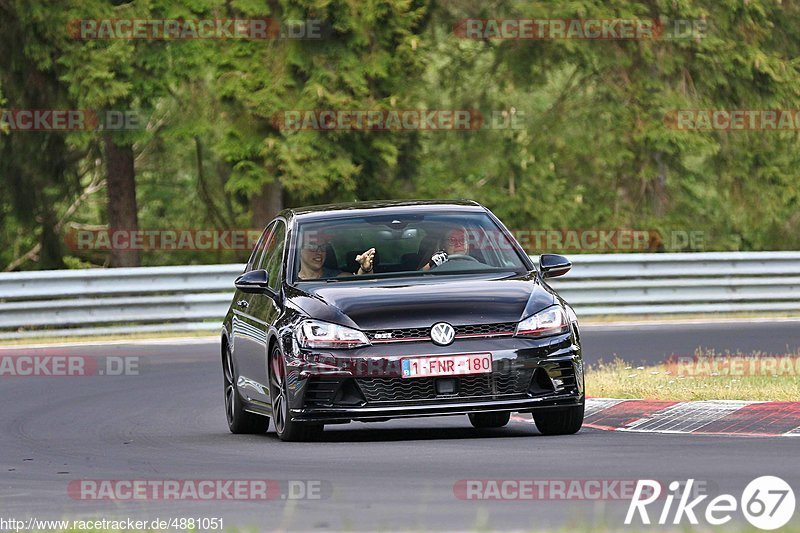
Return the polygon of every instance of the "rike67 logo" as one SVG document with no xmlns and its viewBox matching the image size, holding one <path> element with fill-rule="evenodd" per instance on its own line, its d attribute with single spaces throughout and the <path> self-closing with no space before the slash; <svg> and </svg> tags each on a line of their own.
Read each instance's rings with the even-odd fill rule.
<svg viewBox="0 0 800 533">
<path fill-rule="evenodd" d="M 716 526 L 726 524 L 732 520 L 736 512 L 741 512 L 751 525 L 761 530 L 775 530 L 787 524 L 793 517 L 796 503 L 794 493 L 790 485 L 781 478 L 773 476 L 763 476 L 752 480 L 745 488 L 739 501 L 731 494 L 721 494 L 706 502 L 707 494 L 694 497 L 693 488 L 695 479 L 689 479 L 684 483 L 673 481 L 668 486 L 669 491 L 664 498 L 661 482 L 653 480 L 639 480 L 625 519 L 625 524 L 629 525 L 635 522 L 635 516 L 644 525 L 652 524 L 649 512 L 661 510 L 654 518 L 659 525 L 673 524 L 680 525 L 684 519 L 694 526 L 700 524 L 698 517 L 704 518 L 707 524 Z"/>
</svg>

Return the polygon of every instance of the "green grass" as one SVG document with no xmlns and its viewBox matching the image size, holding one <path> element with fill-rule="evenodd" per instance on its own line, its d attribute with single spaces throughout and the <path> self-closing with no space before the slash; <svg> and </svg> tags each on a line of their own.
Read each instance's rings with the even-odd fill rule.
<svg viewBox="0 0 800 533">
<path fill-rule="evenodd" d="M 600 398 L 645 399 L 687 401 L 714 400 L 791 401 L 800 401 L 800 351 L 785 361 L 783 368 L 780 361 L 776 361 L 775 367 L 767 366 L 752 366 L 761 363 L 771 354 L 723 354 L 705 353 L 697 356 L 697 360 L 688 366 L 661 364 L 650 366 L 635 366 L 618 359 L 610 363 L 602 363 L 588 367 L 586 373 L 587 396 Z M 731 361 L 738 363 L 739 368 L 729 366 Z M 751 366 L 750 360 L 756 360 Z"/>
</svg>

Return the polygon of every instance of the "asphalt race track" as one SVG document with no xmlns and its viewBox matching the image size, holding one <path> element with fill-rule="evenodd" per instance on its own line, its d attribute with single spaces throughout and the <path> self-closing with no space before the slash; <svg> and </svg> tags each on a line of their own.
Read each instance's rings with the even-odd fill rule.
<svg viewBox="0 0 800 533">
<path fill-rule="evenodd" d="M 787 319 L 779 320 L 757 319 L 759 320 L 703 323 L 666 323 L 647 325 L 588 325 L 583 327 L 583 351 L 587 362 L 594 363 L 601 359 L 608 362 L 616 356 L 630 362 L 658 363 L 671 356 L 694 356 L 697 349 L 712 350 L 718 354 L 742 352 L 747 355 L 756 352 L 772 355 L 799 354 L 800 350 L 800 319 Z"/>
<path fill-rule="evenodd" d="M 798 438 L 760 438 L 621 433 L 587 429 L 571 437 L 541 437 L 531 422 L 517 419 L 501 430 L 476 431 L 464 416 L 328 426 L 320 443 L 280 443 L 272 431 L 262 436 L 234 436 L 227 431 L 223 411 L 221 370 L 216 346 L 203 340 L 186 343 L 124 344 L 63 348 L 2 350 L 1 354 L 36 353 L 140 357 L 138 375 L 65 377 L 0 377 L 0 498 L 3 518 L 131 518 L 223 517 L 225 527 L 252 526 L 259 529 L 350 530 L 442 529 L 447 530 L 572 528 L 577 525 L 604 523 L 620 530 L 630 500 L 510 501 L 463 500 L 456 489 L 460 480 L 632 480 L 649 478 L 663 481 L 697 479 L 712 493 L 729 493 L 738 498 L 749 481 L 762 475 L 779 475 L 798 491 L 800 474 Z M 585 328 L 585 344 L 590 360 L 604 356 L 611 345 L 619 355 L 638 354 L 656 358 L 694 348 L 695 338 L 712 347 L 783 353 L 800 345 L 799 324 L 789 322 L 768 326 L 716 325 L 687 327 L 665 332 Z M 281 490 L 268 501 L 91 501 L 69 492 L 70 483 L 84 480 L 263 479 L 282 481 Z M 287 499 L 286 481 L 302 481 L 317 488 L 313 498 Z M 655 520 L 661 511 L 660 504 L 650 515 Z"/>
</svg>

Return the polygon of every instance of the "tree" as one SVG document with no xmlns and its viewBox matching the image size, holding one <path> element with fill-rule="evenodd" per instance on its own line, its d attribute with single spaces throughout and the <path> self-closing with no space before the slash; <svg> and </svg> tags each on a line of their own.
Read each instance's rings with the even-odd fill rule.
<svg viewBox="0 0 800 533">
<path fill-rule="evenodd" d="M 5 199 L 0 213 L 5 242 L 13 242 L 15 246 L 4 246 L 1 252 L 4 262 L 14 268 L 25 261 L 35 259 L 39 268 L 64 268 L 61 238 L 56 228 L 60 221 L 59 204 L 63 199 L 74 200 L 81 192 L 81 174 L 76 162 L 87 153 L 84 147 L 77 146 L 61 133 L 22 131 L 9 131 L 0 135 L 0 196 Z M 70 109 L 71 105 L 66 85 L 62 82 L 53 50 L 58 31 L 49 23 L 47 6 L 29 5 L 25 2 L 0 1 L 0 14 L 5 22 L 0 41 L 0 84 L 11 109 Z"/>
<path fill-rule="evenodd" d="M 279 206 L 284 195 L 292 204 L 392 196 L 402 137 L 395 134 L 367 132 L 287 131 L 275 125 L 274 118 L 287 110 L 359 109 L 388 109 L 400 107 L 407 102 L 405 94 L 421 71 L 423 61 L 416 49 L 426 8 L 408 0 L 383 0 L 366 4 L 331 3 L 314 0 L 275 2 L 267 15 L 278 20 L 322 20 L 330 26 L 330 37 L 323 39 L 234 42 L 221 50 L 219 92 L 228 105 L 232 117 L 221 149 L 233 168 L 228 190 L 246 194 L 251 200 L 256 224 L 263 225 Z M 263 16 L 262 7 L 238 3 L 243 16 Z"/>
<path fill-rule="evenodd" d="M 106 252 L 63 250 L 63 234 L 71 228 L 259 228 L 283 206 L 381 198 L 467 197 L 486 203 L 514 229 L 623 228 L 703 231 L 706 249 L 737 250 L 790 249 L 800 247 L 800 191 L 798 131 L 682 131 L 671 126 L 670 115 L 679 109 L 793 109 L 797 108 L 800 4 L 759 0 L 637 0 L 501 3 L 471 1 L 377 0 L 365 3 L 321 0 L 235 0 L 42 1 L 0 0 L 6 30 L 0 37 L 0 88 L 9 108 L 80 109 L 135 111 L 142 119 L 140 130 L 67 133 L 0 132 L 0 262 L 6 269 L 109 264 Z M 325 38 L 209 41 L 79 40 L 69 35 L 70 22 L 79 19 L 216 19 L 269 16 L 285 26 L 292 20 L 319 20 L 327 23 Z M 707 21 L 707 34 L 693 38 L 621 41 L 464 39 L 455 34 L 453 25 L 465 18 L 608 18 Z M 293 131 L 280 125 L 282 111 L 336 110 L 475 109 L 482 111 L 488 127 L 460 132 Z M 151 252 L 141 254 L 113 252 L 110 265 L 239 261 L 237 251 Z"/>
</svg>

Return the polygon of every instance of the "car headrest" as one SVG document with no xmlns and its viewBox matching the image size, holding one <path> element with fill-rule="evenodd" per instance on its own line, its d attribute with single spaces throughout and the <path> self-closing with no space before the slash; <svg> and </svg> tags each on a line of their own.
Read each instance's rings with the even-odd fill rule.
<svg viewBox="0 0 800 533">
<path fill-rule="evenodd" d="M 330 243 L 326 243 L 326 257 L 323 266 L 329 269 L 338 271 L 340 267 L 339 266 L 335 251 Z"/>
<path fill-rule="evenodd" d="M 419 246 L 418 261 L 417 269 L 421 268 L 426 263 L 430 260 L 433 254 L 437 251 L 436 248 L 439 241 L 439 237 L 435 235 L 428 235 L 422 239 Z"/>
<path fill-rule="evenodd" d="M 418 253 L 406 253 L 401 256 L 401 269 L 404 271 L 413 271 L 418 269 L 418 264 L 420 261 L 420 257 Z"/>
</svg>

